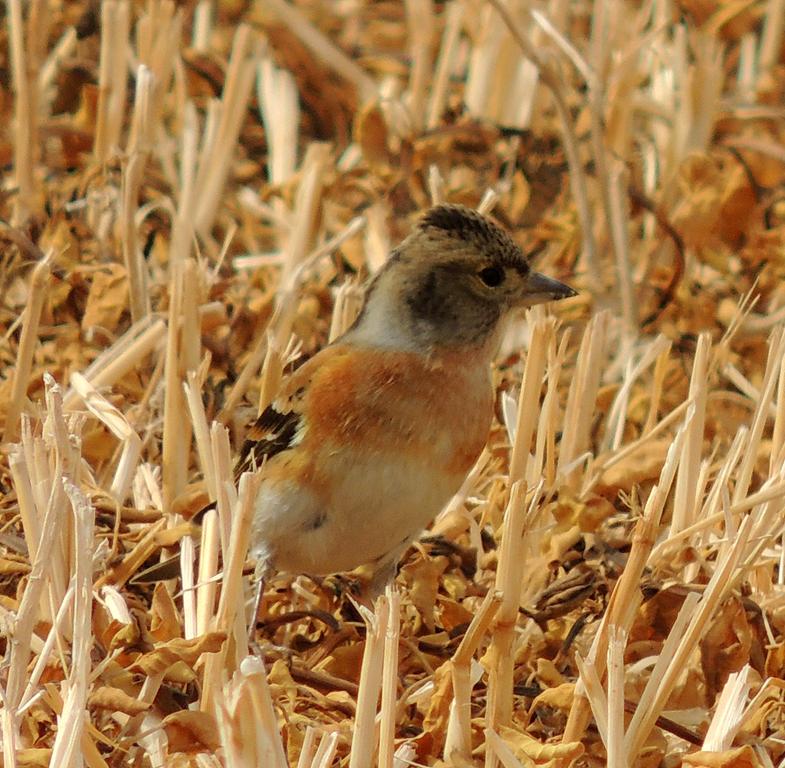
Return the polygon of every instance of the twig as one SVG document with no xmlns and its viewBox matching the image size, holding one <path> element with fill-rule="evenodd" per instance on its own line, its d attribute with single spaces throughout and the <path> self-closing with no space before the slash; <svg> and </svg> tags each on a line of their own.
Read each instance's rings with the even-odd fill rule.
<svg viewBox="0 0 785 768">
<path fill-rule="evenodd" d="M 400 595 L 394 587 L 388 587 L 386 594 L 388 606 L 388 616 L 385 637 L 380 714 L 380 726 L 378 768 L 393 768 L 395 730 L 396 722 L 396 705 L 398 697 L 398 650 L 400 627 Z"/>
<path fill-rule="evenodd" d="M 45 29 L 40 29 L 32 23 L 37 21 L 39 25 L 46 19 L 41 15 L 45 4 L 40 0 L 31 3 L 28 22 L 28 35 L 26 36 L 21 0 L 8 0 L 8 30 L 13 87 L 15 95 L 14 106 L 14 174 L 18 189 L 12 221 L 15 225 L 24 226 L 32 215 L 37 213 L 35 171 L 35 155 L 38 145 L 38 114 L 37 110 L 38 94 L 38 46 L 25 46 L 25 38 L 31 35 L 45 34 Z"/>
<path fill-rule="evenodd" d="M 692 414 L 688 413 L 685 423 L 679 431 L 669 450 L 657 485 L 652 491 L 647 500 L 643 516 L 638 520 L 633 535 L 631 551 L 624 570 L 611 595 L 607 612 L 593 642 L 589 659 L 599 678 L 603 675 L 608 638 L 608 627 L 612 624 L 629 633 L 635 612 L 640 602 L 639 584 L 654 544 L 662 513 L 677 469 L 679 457 Z M 562 737 L 562 744 L 578 741 L 588 724 L 590 706 L 585 691 L 578 686 Z M 600 710 L 607 713 L 607 705 Z M 592 705 L 596 715 L 599 710 Z"/>
<path fill-rule="evenodd" d="M 375 98 L 377 91 L 376 83 L 351 59 L 316 28 L 312 25 L 298 8 L 284 0 L 267 0 L 266 5 L 308 48 L 329 67 L 357 88 L 361 101 L 369 101 Z"/>
<path fill-rule="evenodd" d="M 509 477 L 511 483 L 527 479 L 527 468 L 530 452 L 530 444 L 539 413 L 539 403 L 549 339 L 553 336 L 555 329 L 554 321 L 550 318 L 531 323 L 531 339 L 518 402 L 517 421 L 515 431 L 515 440 L 510 461 Z"/>
<path fill-rule="evenodd" d="M 31 271 L 29 296 L 23 314 L 22 329 L 13 380 L 10 403 L 6 412 L 4 440 L 9 443 L 17 437 L 19 428 L 19 420 L 30 379 L 41 314 L 49 285 L 52 256 L 51 251 Z"/>
<path fill-rule="evenodd" d="M 99 85 L 95 137 L 93 151 L 96 162 L 101 166 L 110 159 L 110 154 L 120 148 L 120 137 L 123 121 L 123 113 L 126 107 L 128 45 L 130 20 L 129 13 L 129 3 L 124 0 L 106 0 L 101 5 L 101 45 L 99 69 Z"/>
<path fill-rule="evenodd" d="M 720 560 L 712 577 L 696 609 L 692 614 L 689 625 L 679 639 L 678 645 L 661 677 L 651 676 L 646 688 L 652 687 L 655 691 L 646 707 L 641 706 L 630 724 L 625 740 L 628 761 L 634 762 L 657 717 L 661 712 L 683 668 L 687 658 L 693 651 L 714 612 L 726 594 L 730 579 L 734 573 L 746 545 L 752 522 L 751 518 L 747 517 L 739 530 L 733 545 Z"/>
<path fill-rule="evenodd" d="M 476 613 L 451 661 L 453 697 L 450 708 L 450 712 L 444 749 L 444 755 L 447 760 L 463 758 L 469 761 L 471 753 L 471 662 L 476 651 L 494 619 L 502 601 L 501 595 L 495 590 L 489 590 Z"/>
<path fill-rule="evenodd" d="M 426 129 L 431 130 L 438 127 L 446 103 L 450 76 L 458 49 L 462 24 L 465 12 L 465 4 L 460 0 L 449 4 L 446 9 L 446 17 L 441 45 L 436 64 L 428 107 L 425 125 Z"/>
<path fill-rule="evenodd" d="M 234 40 L 220 105 L 213 113 L 214 134 L 206 130 L 206 140 L 200 157 L 196 183 L 199 194 L 194 215 L 194 230 L 202 236 L 208 235 L 214 221 L 229 172 L 230 164 L 237 141 L 256 72 L 256 45 L 255 34 L 247 25 L 243 24 L 238 27 Z"/>
<path fill-rule="evenodd" d="M 389 605 L 387 597 L 381 596 L 376 600 L 374 614 L 360 606 L 360 612 L 366 624 L 366 636 L 360 675 L 360 685 L 357 697 L 357 713 L 355 717 L 354 734 L 349 761 L 349 768 L 369 768 L 373 765 L 374 723 L 376 716 L 376 705 L 382 681 L 384 650 L 384 644 L 389 616 Z"/>
<path fill-rule="evenodd" d="M 597 248 L 593 233 L 593 224 L 585 176 L 579 154 L 577 141 L 572 127 L 570 110 L 563 95 L 564 86 L 556 72 L 547 66 L 520 30 L 507 9 L 499 0 L 488 0 L 502 19 L 525 55 L 537 68 L 542 81 L 552 94 L 561 125 L 565 152 L 570 170 L 569 178 L 580 222 L 584 254 L 586 259 L 588 280 L 594 288 L 599 288 L 601 271 Z"/>
<path fill-rule="evenodd" d="M 506 509 L 501 549 L 496 577 L 496 589 L 503 596 L 495 618 L 491 644 L 488 651 L 490 666 L 488 685 L 486 716 L 486 728 L 496 730 L 501 725 L 509 725 L 512 713 L 513 667 L 513 641 L 519 606 L 524 558 L 522 554 L 524 526 L 526 518 L 526 482 L 517 482 L 511 488 L 509 502 Z M 485 768 L 495 768 L 496 762 L 494 753 L 486 751 Z"/>
<path fill-rule="evenodd" d="M 702 451 L 708 387 L 708 364 L 711 341 L 709 334 L 705 333 L 699 337 L 694 360 L 689 392 L 689 397 L 695 406 L 694 416 L 690 423 L 690 428 L 684 443 L 683 455 L 680 459 L 674 497 L 674 511 L 670 529 L 671 535 L 695 522 L 695 508 L 699 500 L 696 494 L 696 484 Z"/>
<path fill-rule="evenodd" d="M 407 22 L 411 61 L 408 92 L 408 109 L 414 134 L 420 133 L 425 125 L 425 116 L 427 88 L 432 76 L 431 46 L 434 29 L 434 12 L 432 0 L 405 0 Z"/>
</svg>

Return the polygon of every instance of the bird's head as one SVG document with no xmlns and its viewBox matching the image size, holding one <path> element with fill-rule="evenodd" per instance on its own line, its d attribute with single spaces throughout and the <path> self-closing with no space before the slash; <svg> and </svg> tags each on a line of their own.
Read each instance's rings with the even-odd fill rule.
<svg viewBox="0 0 785 768">
<path fill-rule="evenodd" d="M 483 345 L 496 333 L 502 320 L 514 309 L 575 296 L 576 292 L 567 285 L 532 270 L 523 251 L 502 228 L 486 217 L 467 207 L 443 204 L 430 209 L 422 218 L 411 235 L 396 248 L 369 288 L 364 309 L 352 331 L 370 341 L 376 339 L 383 345 L 414 350 L 465 345 Z"/>
</svg>

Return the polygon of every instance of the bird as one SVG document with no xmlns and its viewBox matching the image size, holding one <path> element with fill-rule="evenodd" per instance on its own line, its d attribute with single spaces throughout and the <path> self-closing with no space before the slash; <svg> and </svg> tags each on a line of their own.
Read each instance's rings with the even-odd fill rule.
<svg viewBox="0 0 785 768">
<path fill-rule="evenodd" d="M 344 572 L 363 566 L 370 569 L 378 585 L 392 579 L 400 556 L 456 493 L 485 446 L 492 420 L 494 396 L 490 369 L 508 319 L 515 310 L 577 295 L 568 285 L 532 270 L 525 253 L 499 224 L 475 210 L 456 204 L 440 204 L 427 210 L 411 232 L 392 252 L 368 285 L 362 309 L 348 331 L 315 354 L 284 381 L 278 395 L 249 428 L 235 468 L 236 477 L 249 470 L 261 473 L 253 508 L 249 552 L 256 561 L 256 577 L 260 584 L 270 571 L 316 576 Z"/>
</svg>

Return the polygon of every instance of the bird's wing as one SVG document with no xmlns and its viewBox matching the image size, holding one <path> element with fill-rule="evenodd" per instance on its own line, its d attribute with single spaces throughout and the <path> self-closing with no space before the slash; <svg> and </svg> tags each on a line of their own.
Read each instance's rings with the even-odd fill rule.
<svg viewBox="0 0 785 768">
<path fill-rule="evenodd" d="M 295 446 L 298 441 L 298 431 L 303 421 L 303 415 L 296 402 L 292 402 L 292 398 L 287 398 L 287 402 L 277 401 L 267 407 L 249 429 L 234 471 L 236 482 L 243 472 L 256 470 L 274 456 Z"/>
<path fill-rule="evenodd" d="M 234 470 L 235 481 L 239 480 L 240 475 L 244 472 L 256 470 L 275 456 L 297 446 L 302 439 L 306 425 L 305 402 L 309 388 L 314 377 L 323 373 L 325 361 L 329 361 L 333 355 L 333 348 L 326 348 L 312 358 L 285 380 L 278 396 L 263 412 L 249 428 Z"/>
<path fill-rule="evenodd" d="M 298 443 L 298 429 L 303 419 L 300 397 L 296 393 L 292 396 L 279 399 L 266 408 L 249 430 L 234 470 L 235 483 L 243 472 L 252 471 L 260 467 L 273 456 L 291 448 Z M 180 576 L 180 555 L 175 555 L 138 572 L 131 579 L 131 583 L 136 584 L 156 583 Z M 205 504 L 192 519 L 196 520 L 209 510 L 215 508 L 215 501 Z"/>
</svg>

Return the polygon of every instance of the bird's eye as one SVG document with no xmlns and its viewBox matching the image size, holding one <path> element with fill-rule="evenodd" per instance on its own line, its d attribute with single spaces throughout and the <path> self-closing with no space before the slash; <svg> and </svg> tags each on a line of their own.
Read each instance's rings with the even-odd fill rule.
<svg viewBox="0 0 785 768">
<path fill-rule="evenodd" d="M 504 271 L 501 267 L 495 266 L 488 266 L 479 271 L 478 276 L 485 285 L 489 287 L 498 287 L 504 281 L 505 275 Z"/>
</svg>

